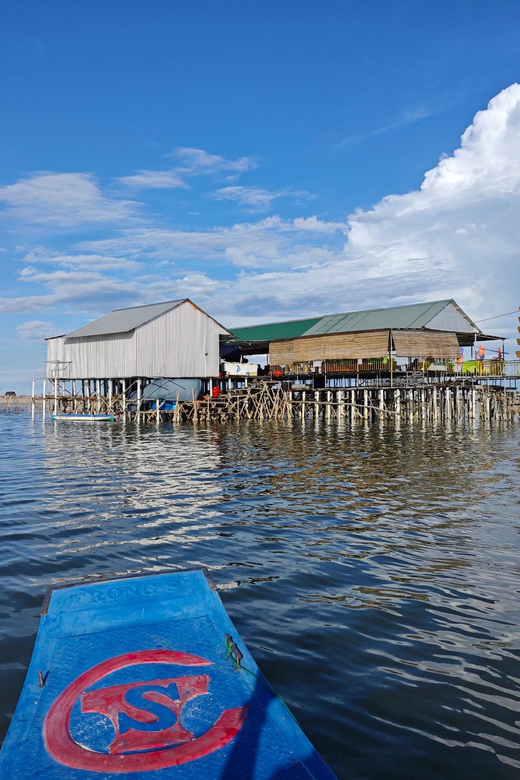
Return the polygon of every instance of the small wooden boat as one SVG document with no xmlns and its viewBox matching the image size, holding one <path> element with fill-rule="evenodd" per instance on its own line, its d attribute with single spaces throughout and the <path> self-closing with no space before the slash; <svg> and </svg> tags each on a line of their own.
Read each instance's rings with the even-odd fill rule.
<svg viewBox="0 0 520 780">
<path fill-rule="evenodd" d="M 110 415 L 98 414 L 78 414 L 70 413 L 68 414 L 52 414 L 50 419 L 53 421 L 68 421 L 91 422 L 114 422 L 119 419 L 119 415 L 114 414 Z"/>
<path fill-rule="evenodd" d="M 22 693 L 0 756 L 0 777 L 21 780 L 63 780 L 70 778 L 110 778 L 129 773 L 133 780 L 153 777 L 178 780 L 331 780 L 335 777 L 298 726 L 285 704 L 275 695 L 233 626 L 208 576 L 200 569 L 102 581 L 51 589 L 46 596 L 34 652 Z"/>
</svg>

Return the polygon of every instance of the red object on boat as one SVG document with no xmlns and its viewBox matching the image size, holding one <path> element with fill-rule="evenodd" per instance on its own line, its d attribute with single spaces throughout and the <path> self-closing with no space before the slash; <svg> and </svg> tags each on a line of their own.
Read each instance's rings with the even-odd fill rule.
<svg viewBox="0 0 520 780">
<path fill-rule="evenodd" d="M 216 398 L 219 396 L 219 392 L 220 392 L 219 386 L 215 386 L 212 390 L 212 395 L 215 399 Z"/>
</svg>

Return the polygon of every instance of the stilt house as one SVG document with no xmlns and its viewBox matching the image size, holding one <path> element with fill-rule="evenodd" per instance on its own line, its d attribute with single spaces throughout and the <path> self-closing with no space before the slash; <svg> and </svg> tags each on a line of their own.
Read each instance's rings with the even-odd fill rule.
<svg viewBox="0 0 520 780">
<path fill-rule="evenodd" d="M 219 342 L 221 337 L 229 337 L 229 331 L 188 299 L 184 299 L 115 310 L 96 320 L 65 335 L 47 339 L 46 377 L 55 379 L 108 380 L 119 380 L 135 378 L 152 379 L 159 377 L 210 379 L 219 375 Z"/>
<path fill-rule="evenodd" d="M 270 367 L 279 367 L 283 373 L 325 372 L 330 374 L 382 370 L 390 363 L 408 368 L 424 367 L 424 361 L 455 361 L 459 358 L 461 346 L 472 346 L 476 343 L 497 338 L 483 334 L 480 329 L 452 299 L 388 308 L 343 313 L 283 322 L 271 323 L 233 329 L 234 338 L 226 342 L 244 354 L 268 354 Z"/>
</svg>

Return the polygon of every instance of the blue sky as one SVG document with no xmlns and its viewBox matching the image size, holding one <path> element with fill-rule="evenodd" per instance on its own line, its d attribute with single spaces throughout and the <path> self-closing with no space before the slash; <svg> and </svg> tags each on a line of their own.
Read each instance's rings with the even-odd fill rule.
<svg viewBox="0 0 520 780">
<path fill-rule="evenodd" d="M 112 0 L 19 2 L 0 8 L 0 326 L 0 390 L 25 390 L 45 359 L 43 336 L 66 332 L 115 307 L 188 296 L 227 326 L 453 296 L 475 320 L 514 310 L 520 303 L 519 245 L 520 205 L 520 5 L 516 2 L 305 2 L 191 2 Z M 493 322 L 493 331 L 511 337 L 516 329 L 515 316 Z"/>
</svg>

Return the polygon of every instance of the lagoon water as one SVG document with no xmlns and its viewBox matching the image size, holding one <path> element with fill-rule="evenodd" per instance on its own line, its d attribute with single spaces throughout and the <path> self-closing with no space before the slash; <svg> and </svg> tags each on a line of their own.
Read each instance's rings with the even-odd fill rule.
<svg viewBox="0 0 520 780">
<path fill-rule="evenodd" d="M 518 425 L 472 428 L 315 425 L 301 427 L 268 423 L 210 428 L 64 424 L 22 414 L 0 414 L 0 737 L 4 735 L 22 686 L 37 630 L 40 607 L 47 586 L 86 576 L 150 572 L 166 567 L 208 566 L 229 614 L 267 678 L 291 708 L 309 737 L 342 780 L 479 780 L 520 778 L 520 438 Z"/>
</svg>

